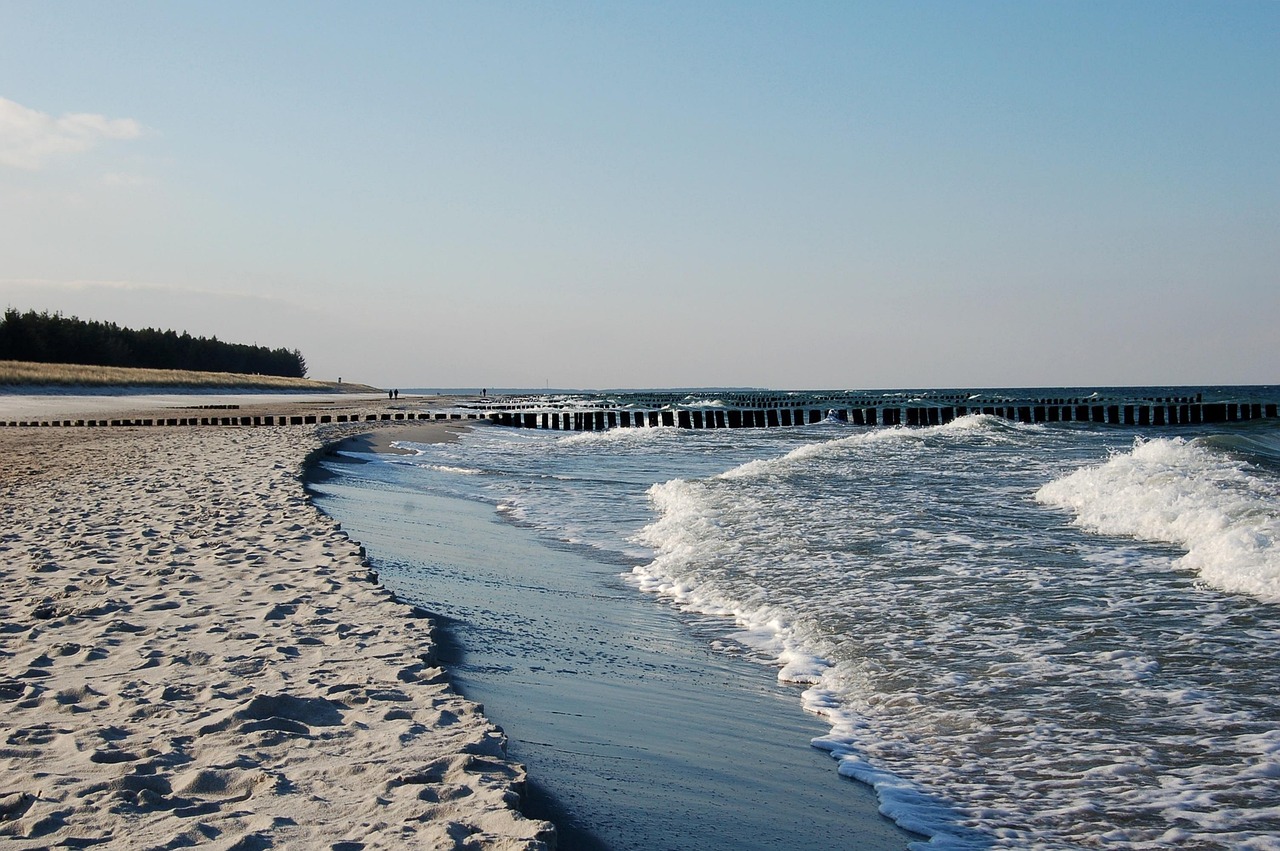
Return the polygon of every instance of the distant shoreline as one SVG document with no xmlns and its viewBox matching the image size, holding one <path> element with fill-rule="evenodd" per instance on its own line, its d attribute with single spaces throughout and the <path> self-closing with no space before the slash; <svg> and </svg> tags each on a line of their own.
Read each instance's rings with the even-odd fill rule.
<svg viewBox="0 0 1280 851">
<path fill-rule="evenodd" d="M 43 391 L 62 392 L 73 388 L 91 391 L 96 389 L 143 388 L 153 392 L 157 389 L 232 390 L 258 390 L 354 393 L 378 392 L 379 388 L 367 385 L 278 376 L 180 370 L 142 369 L 118 367 L 12 361 L 0 361 L 0 391 L 9 390 L 26 394 Z"/>
</svg>

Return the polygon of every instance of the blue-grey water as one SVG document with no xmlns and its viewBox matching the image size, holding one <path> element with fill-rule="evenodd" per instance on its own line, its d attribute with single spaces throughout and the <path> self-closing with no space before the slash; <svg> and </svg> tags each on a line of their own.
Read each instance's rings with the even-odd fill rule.
<svg viewBox="0 0 1280 851">
<path fill-rule="evenodd" d="M 833 422 L 791 428 L 705 431 L 645 428 L 567 434 L 480 426 L 458 443 L 411 447 L 417 454 L 379 459 L 359 476 L 493 511 L 551 549 L 593 565 L 596 587 L 679 615 L 712 654 L 755 662 L 761 677 L 796 685 L 784 693 L 823 727 L 812 737 L 781 727 L 775 737 L 787 747 L 821 749 L 832 757 L 831 770 L 874 787 L 881 809 L 930 848 L 1280 848 L 1280 429 L 1276 420 L 1142 429 L 1074 423 L 1020 424 L 980 415 L 926 428 L 868 428 Z M 826 847 L 854 847 L 834 837 Z"/>
</svg>

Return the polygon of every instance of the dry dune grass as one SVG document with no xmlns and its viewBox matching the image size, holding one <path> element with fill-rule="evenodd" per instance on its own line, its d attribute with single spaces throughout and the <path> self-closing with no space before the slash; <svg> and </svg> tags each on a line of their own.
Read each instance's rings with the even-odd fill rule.
<svg viewBox="0 0 1280 851">
<path fill-rule="evenodd" d="M 0 361 L 0 386 L 87 386 L 192 387 L 291 390 L 366 392 L 377 389 L 364 385 L 335 383 L 288 377 L 174 370 L 141 369 L 65 364 L 54 364 L 17 361 Z"/>
</svg>

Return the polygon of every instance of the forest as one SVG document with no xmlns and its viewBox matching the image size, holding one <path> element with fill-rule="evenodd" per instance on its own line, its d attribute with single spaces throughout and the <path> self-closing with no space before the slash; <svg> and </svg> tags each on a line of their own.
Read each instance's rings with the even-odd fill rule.
<svg viewBox="0 0 1280 851">
<path fill-rule="evenodd" d="M 87 321 L 54 313 L 29 311 L 24 313 L 9 307 L 0 321 L 0 359 L 32 362 L 253 374 L 305 378 L 307 370 L 305 359 L 298 350 L 231 343 L 169 330 L 123 328 L 114 323 Z"/>
</svg>

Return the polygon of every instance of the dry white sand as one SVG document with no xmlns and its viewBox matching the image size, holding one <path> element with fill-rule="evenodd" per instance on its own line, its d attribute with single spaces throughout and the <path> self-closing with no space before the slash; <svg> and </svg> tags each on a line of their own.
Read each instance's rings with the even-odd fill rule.
<svg viewBox="0 0 1280 851">
<path fill-rule="evenodd" d="M 135 388 L 104 387 L 89 391 L 82 388 L 56 388 L 0 387 L 0 421 L 48 420 L 70 418 L 98 418 L 110 415 L 134 414 L 152 416 L 166 410 L 171 411 L 167 416 L 186 416 L 189 408 L 196 406 L 224 406 L 266 408 L 268 413 L 286 412 L 296 408 L 331 407 L 344 410 L 355 407 L 384 406 L 388 403 L 385 394 L 368 394 L 284 393 L 195 390 L 184 392 L 139 391 Z M 311 410 L 292 410 L 293 413 L 315 413 Z"/>
<path fill-rule="evenodd" d="M 504 737 L 473 704 L 453 693 L 433 659 L 430 624 L 371 581 L 359 548 L 306 500 L 299 475 L 304 456 L 322 444 L 313 426 L 276 428 L 0 429 L 0 826 L 0 844 L 17 849 L 52 847 L 173 848 L 200 845 L 226 849 L 545 848 L 555 845 L 551 825 L 522 817 L 515 809 L 524 770 L 504 757 Z"/>
</svg>

